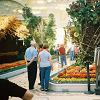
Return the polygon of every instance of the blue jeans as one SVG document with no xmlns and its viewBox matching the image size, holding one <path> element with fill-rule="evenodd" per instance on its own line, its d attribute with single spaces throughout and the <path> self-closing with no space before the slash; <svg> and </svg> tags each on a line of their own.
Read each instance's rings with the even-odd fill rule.
<svg viewBox="0 0 100 100">
<path fill-rule="evenodd" d="M 63 68 L 63 63 L 66 65 L 67 64 L 66 59 L 66 55 L 64 54 L 65 55 L 61 55 L 60 54 L 61 64 Z"/>
<path fill-rule="evenodd" d="M 40 72 L 41 76 L 40 74 L 41 78 L 41 88 L 44 89 L 48 89 L 49 85 L 50 76 L 51 66 L 47 66 L 49 67 L 40 67 Z"/>
<path fill-rule="evenodd" d="M 70 59 L 71 61 L 74 60 L 74 54 L 75 56 L 74 51 L 70 51 Z"/>
</svg>

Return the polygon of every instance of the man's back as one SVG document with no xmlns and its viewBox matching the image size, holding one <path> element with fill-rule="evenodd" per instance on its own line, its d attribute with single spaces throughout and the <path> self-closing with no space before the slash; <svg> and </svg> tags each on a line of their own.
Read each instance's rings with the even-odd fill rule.
<svg viewBox="0 0 100 100">
<path fill-rule="evenodd" d="M 59 50 L 60 55 L 64 55 L 65 53 L 65 48 L 64 47 L 60 47 Z"/>
</svg>

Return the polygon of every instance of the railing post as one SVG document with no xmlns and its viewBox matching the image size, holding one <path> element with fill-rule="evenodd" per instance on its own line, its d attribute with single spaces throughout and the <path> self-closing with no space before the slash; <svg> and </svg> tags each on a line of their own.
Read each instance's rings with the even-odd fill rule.
<svg viewBox="0 0 100 100">
<path fill-rule="evenodd" d="M 90 83 L 90 77 L 89 68 L 89 64 L 90 64 L 87 60 L 86 62 L 85 65 L 86 63 L 87 75 L 87 85 L 88 91 L 84 93 L 89 94 L 93 94 L 95 92 L 91 91 L 91 90 L 90 86 L 91 88 Z"/>
</svg>

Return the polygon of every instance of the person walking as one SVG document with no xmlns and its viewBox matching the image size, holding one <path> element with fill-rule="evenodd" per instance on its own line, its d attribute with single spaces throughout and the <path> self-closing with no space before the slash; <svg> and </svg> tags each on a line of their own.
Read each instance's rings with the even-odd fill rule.
<svg viewBox="0 0 100 100">
<path fill-rule="evenodd" d="M 36 80 L 37 72 L 37 60 L 38 52 L 36 48 L 36 43 L 33 41 L 31 41 L 31 46 L 30 47 L 26 49 L 25 55 L 25 59 L 28 73 L 29 89 L 31 89 L 29 90 L 34 89 L 34 85 Z"/>
<path fill-rule="evenodd" d="M 73 61 L 75 57 L 75 46 L 73 42 L 70 48 L 70 60 Z"/>
<path fill-rule="evenodd" d="M 77 44 L 75 47 L 75 58 L 77 58 L 79 53 L 79 46 Z"/>
<path fill-rule="evenodd" d="M 62 68 L 64 64 L 66 65 L 67 64 L 66 59 L 66 53 L 65 48 L 63 44 L 61 44 L 59 50 L 59 52 L 61 63 Z"/>
<path fill-rule="evenodd" d="M 40 74 L 41 80 L 41 91 L 45 91 L 43 90 L 48 91 L 49 86 L 50 74 L 51 68 L 53 71 L 52 67 L 53 68 L 51 57 L 51 55 L 48 51 L 48 45 L 46 44 L 43 45 L 43 50 L 40 52 L 38 57 L 40 57 L 38 59 L 40 68 L 40 72 L 41 76 Z"/>
<path fill-rule="evenodd" d="M 21 87 L 14 83 L 9 81 L 9 80 L 4 79 L 0 79 L 0 100 L 9 100 L 9 96 L 14 97 L 18 97 L 22 99 L 23 100 L 32 100 L 33 96 L 33 94 L 28 90 L 22 87 Z"/>
</svg>

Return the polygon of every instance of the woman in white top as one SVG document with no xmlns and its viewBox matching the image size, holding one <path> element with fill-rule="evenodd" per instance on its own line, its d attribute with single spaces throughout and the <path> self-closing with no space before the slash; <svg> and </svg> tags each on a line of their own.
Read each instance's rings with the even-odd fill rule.
<svg viewBox="0 0 100 100">
<path fill-rule="evenodd" d="M 38 59 L 40 66 L 39 64 L 40 68 L 40 72 L 41 76 L 40 74 L 41 78 L 41 90 L 43 91 L 45 91 L 43 90 L 48 91 L 49 84 L 50 76 L 50 72 L 52 68 L 51 54 L 48 52 L 48 45 L 46 44 L 43 45 L 43 49 L 39 54 L 39 61 Z"/>
</svg>

